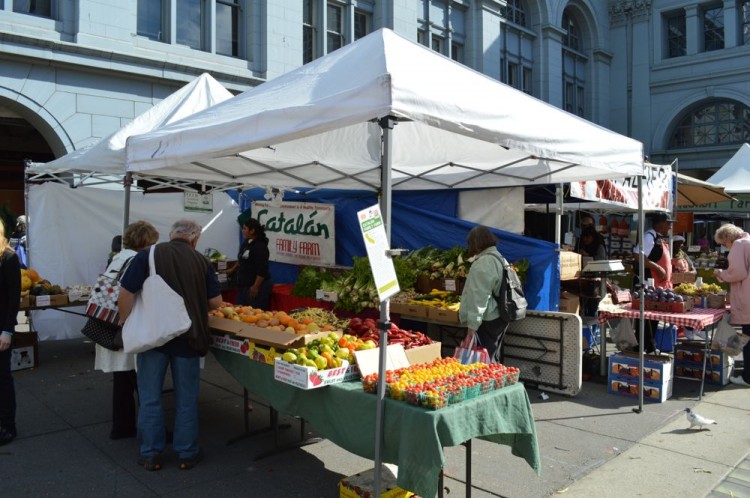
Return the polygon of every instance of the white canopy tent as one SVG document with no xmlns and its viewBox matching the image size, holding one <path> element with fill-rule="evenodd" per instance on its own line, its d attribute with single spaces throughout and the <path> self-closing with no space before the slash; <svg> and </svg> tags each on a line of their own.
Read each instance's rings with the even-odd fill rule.
<svg viewBox="0 0 750 498">
<path fill-rule="evenodd" d="M 570 114 L 469 69 L 384 28 L 315 61 L 180 122 L 128 140 L 127 155 L 128 171 L 139 174 L 207 181 L 232 181 L 266 186 L 311 187 L 379 190 L 386 227 L 390 227 L 390 189 L 480 188 L 553 183 L 643 175 L 643 145 Z M 375 453 L 376 489 L 378 495 L 384 388 L 381 375 Z M 387 321 L 387 299 L 381 307 L 381 322 Z M 385 348 L 381 348 L 380 371 L 385 371 Z"/>
<path fill-rule="evenodd" d="M 199 181 L 231 181 L 271 186 L 381 189 L 381 119 L 397 123 L 390 140 L 392 188 L 407 189 L 463 188 L 539 184 L 640 175 L 644 169 L 641 143 L 600 127 L 518 91 L 383 29 L 324 57 L 252 89 L 228 101 L 176 123 L 128 140 L 127 153 L 128 172 Z"/>
<path fill-rule="evenodd" d="M 105 267 L 113 235 L 121 233 L 123 208 L 130 214 L 129 195 L 91 187 L 122 182 L 125 175 L 125 144 L 128 136 L 157 129 L 231 98 L 232 94 L 208 74 L 203 74 L 108 136 L 90 146 L 70 153 L 48 163 L 27 166 L 28 205 L 26 211 L 29 215 L 28 236 L 31 265 L 45 278 L 62 286 L 93 283 Z M 142 195 L 132 211 L 136 219 L 147 219 L 158 228 L 162 240 L 166 240 L 169 227 L 174 220 L 187 216 L 198 219 L 205 227 L 199 248 L 213 247 L 229 255 L 236 251 L 238 206 L 227 196 L 214 198 L 211 212 L 185 214 L 182 194 Z M 34 312 L 34 324 L 43 340 L 79 337 L 83 322 L 81 318 L 49 311 Z M 166 179 L 159 182 L 163 186 L 172 186 L 176 183 Z M 76 189 L 68 189 L 69 181 Z"/>
<path fill-rule="evenodd" d="M 69 153 L 53 161 L 46 163 L 33 163 L 27 169 L 27 174 L 38 174 L 55 175 L 67 172 L 84 172 L 97 175 L 117 175 L 121 177 L 125 174 L 125 145 L 129 136 L 146 133 L 175 122 L 231 98 L 233 95 L 208 74 L 204 73 L 143 113 L 121 128 L 92 145 Z"/>
<path fill-rule="evenodd" d="M 725 191 L 730 194 L 750 193 L 750 144 L 744 143 L 737 151 L 717 172 L 708 179 L 708 182 L 717 185 L 724 187 Z"/>
</svg>

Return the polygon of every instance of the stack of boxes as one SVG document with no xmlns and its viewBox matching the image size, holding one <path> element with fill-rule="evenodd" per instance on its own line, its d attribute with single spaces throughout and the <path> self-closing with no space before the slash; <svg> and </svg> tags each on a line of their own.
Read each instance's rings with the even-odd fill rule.
<svg viewBox="0 0 750 498">
<path fill-rule="evenodd" d="M 676 377 L 700 380 L 703 370 L 703 363 L 705 351 L 705 345 L 702 343 L 686 343 L 676 345 L 675 350 L 675 375 Z M 705 382 L 709 384 L 722 385 L 728 384 L 731 371 L 731 367 L 729 357 L 726 353 L 719 351 L 710 351 L 706 367 L 706 371 Z"/>
<path fill-rule="evenodd" d="M 671 397 L 673 384 L 671 357 L 667 356 L 646 355 L 644 361 L 644 401 L 663 402 Z M 639 377 L 639 356 L 618 352 L 609 357 L 608 393 L 630 397 L 638 397 Z"/>
</svg>

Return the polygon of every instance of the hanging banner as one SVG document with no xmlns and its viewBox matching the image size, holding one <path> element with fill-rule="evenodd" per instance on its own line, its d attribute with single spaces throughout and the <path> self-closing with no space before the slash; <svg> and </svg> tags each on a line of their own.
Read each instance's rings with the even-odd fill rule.
<svg viewBox="0 0 750 498">
<path fill-rule="evenodd" d="M 379 206 L 377 204 L 356 213 L 360 225 L 369 261 L 379 298 L 382 301 L 395 294 L 400 290 L 394 266 L 393 261 L 386 253 L 390 248 Z"/>
<path fill-rule="evenodd" d="M 634 209 L 638 209 L 638 197 L 637 178 L 621 178 L 604 180 L 576 182 L 571 183 L 571 196 L 581 199 L 623 206 Z M 672 211 L 673 186 L 674 182 L 671 166 L 646 165 L 645 171 L 647 175 L 643 184 L 643 207 L 645 211 Z"/>
<path fill-rule="evenodd" d="M 257 201 L 252 203 L 252 215 L 264 226 L 269 242 L 270 260 L 283 263 L 322 266 L 335 266 L 335 206 L 330 204 L 291 202 L 273 202 Z"/>
</svg>

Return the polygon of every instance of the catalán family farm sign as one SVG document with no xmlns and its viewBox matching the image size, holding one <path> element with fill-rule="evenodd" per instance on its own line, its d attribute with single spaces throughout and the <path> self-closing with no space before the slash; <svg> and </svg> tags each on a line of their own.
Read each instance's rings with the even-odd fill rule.
<svg viewBox="0 0 750 498">
<path fill-rule="evenodd" d="M 284 263 L 327 266 L 335 265 L 335 206 L 330 204 L 295 202 L 283 202 L 277 206 L 271 202 L 257 201 L 252 203 L 252 212 L 261 225 L 264 225 L 269 242 L 270 260 Z"/>
</svg>

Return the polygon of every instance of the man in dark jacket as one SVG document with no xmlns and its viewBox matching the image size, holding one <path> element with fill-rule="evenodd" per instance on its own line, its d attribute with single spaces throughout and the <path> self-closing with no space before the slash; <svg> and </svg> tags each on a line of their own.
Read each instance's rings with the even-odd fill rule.
<svg viewBox="0 0 750 498">
<path fill-rule="evenodd" d="M 154 255 L 155 270 L 173 290 L 184 298 L 185 306 L 192 323 L 189 330 L 162 346 L 137 354 L 137 379 L 140 404 L 138 423 L 140 442 L 139 464 L 148 470 L 160 470 L 162 463 L 161 455 L 166 445 L 166 434 L 161 397 L 167 366 L 171 366 L 175 397 L 175 418 L 172 447 L 178 455 L 180 469 L 192 469 L 202 457 L 198 442 L 198 399 L 200 376 L 200 358 L 208 352 L 210 340 L 208 325 L 208 311 L 220 306 L 222 300 L 218 280 L 207 259 L 195 250 L 202 227 L 192 220 L 181 220 L 174 223 L 170 232 L 170 241 L 156 245 Z M 121 289 L 118 302 L 122 323 L 126 320 L 132 309 L 136 296 L 149 274 L 148 251 L 144 250 L 134 257 L 130 266 L 121 280 Z"/>
</svg>

